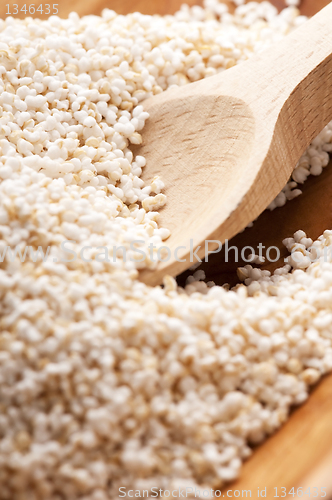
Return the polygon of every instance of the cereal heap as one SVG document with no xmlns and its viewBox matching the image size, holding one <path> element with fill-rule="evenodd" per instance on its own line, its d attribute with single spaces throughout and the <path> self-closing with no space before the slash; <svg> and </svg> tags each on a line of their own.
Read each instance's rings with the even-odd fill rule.
<svg viewBox="0 0 332 500">
<path fill-rule="evenodd" d="M 241 270 L 245 283 L 232 291 L 200 284 L 200 291 L 179 289 L 172 278 L 165 277 L 165 288 L 147 286 L 137 281 L 138 267 L 153 266 L 149 260 L 137 265 L 117 252 L 115 263 L 101 254 L 100 248 L 120 245 L 126 250 L 134 239 L 159 246 L 170 233 L 157 225 L 158 210 L 165 202 L 162 179 L 156 178 L 147 186 L 140 178 L 146 159 L 132 154 L 129 145 L 141 143 L 140 133 L 148 117 L 139 102 L 156 93 L 222 72 L 283 38 L 305 20 L 293 6 L 279 13 L 268 2 L 240 5 L 232 16 L 221 2 L 206 0 L 204 8 L 183 6 L 174 16 L 119 15 L 107 9 L 101 17 L 89 16 L 81 19 L 73 12 L 66 21 L 54 16 L 47 21 L 6 19 L 0 22 L 0 249 L 1 258 L 0 279 L 0 500 L 117 500 L 120 487 L 137 489 L 186 487 L 198 485 L 216 488 L 239 475 L 242 461 L 250 455 L 250 444 L 262 441 L 286 420 L 290 406 L 306 400 L 309 386 L 332 368 L 332 261 L 304 262 L 291 274 L 297 251 L 307 260 L 312 247 L 321 249 L 332 242 L 332 231 L 327 231 L 315 244 L 301 231 L 285 243 L 292 253 L 289 264 L 274 275 L 247 266 Z M 299 194 L 297 183 L 322 172 L 332 148 L 332 124 L 326 127 L 298 163 L 291 180 L 271 208 Z M 28 251 L 26 258 L 9 258 L 8 248 L 51 250 L 46 260 Z M 69 258 L 68 249 L 78 254 L 84 245 L 91 247 L 78 259 Z"/>
</svg>

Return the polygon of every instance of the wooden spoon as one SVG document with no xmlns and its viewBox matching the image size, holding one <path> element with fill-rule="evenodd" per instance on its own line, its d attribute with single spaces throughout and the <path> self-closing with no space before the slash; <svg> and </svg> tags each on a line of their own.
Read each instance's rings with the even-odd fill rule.
<svg viewBox="0 0 332 500">
<path fill-rule="evenodd" d="M 215 76 L 159 94 L 143 102 L 143 108 L 151 114 L 143 131 L 143 143 L 137 152 L 147 158 L 147 164 L 143 178 L 147 181 L 160 174 L 165 183 L 168 202 L 160 211 L 160 224 L 171 229 L 171 236 L 165 243 L 169 249 L 170 259 L 157 265 L 156 269 L 141 272 L 141 280 L 152 285 L 159 284 L 165 274 L 176 275 L 197 261 L 192 249 L 201 248 L 195 253 L 200 259 L 243 229 L 263 211 L 285 185 L 297 161 L 313 139 L 332 118 L 332 39 L 331 35 L 332 15 L 332 3 L 277 44 L 247 61 Z"/>
</svg>

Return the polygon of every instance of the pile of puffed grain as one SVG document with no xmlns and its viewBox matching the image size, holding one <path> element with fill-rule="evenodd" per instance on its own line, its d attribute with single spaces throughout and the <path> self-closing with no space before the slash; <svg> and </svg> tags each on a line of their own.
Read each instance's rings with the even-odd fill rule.
<svg viewBox="0 0 332 500">
<path fill-rule="evenodd" d="M 251 454 L 249 444 L 259 442 L 285 422 L 291 405 L 305 401 L 309 386 L 332 368 L 332 261 L 311 263 L 307 260 L 312 248 L 322 248 L 332 243 L 332 232 L 327 231 L 314 245 L 301 230 L 285 243 L 292 252 L 302 252 L 305 260 L 303 267 L 290 273 L 292 261 L 273 276 L 248 266 L 241 270 L 244 283 L 231 292 L 219 287 L 180 290 L 172 278 L 165 278 L 165 288 L 150 288 L 138 281 L 134 263 L 119 256 L 114 264 L 97 257 L 97 246 L 129 245 L 134 238 L 160 245 L 169 232 L 157 226 L 157 208 L 166 202 L 161 178 L 146 186 L 140 178 L 146 159 L 133 156 L 129 145 L 141 143 L 140 132 L 147 118 L 139 102 L 155 93 L 224 71 L 279 40 L 305 20 L 292 6 L 279 13 L 268 2 L 240 5 L 233 16 L 216 0 L 206 0 L 205 7 L 183 8 L 173 16 L 118 15 L 106 9 L 101 17 L 71 15 L 65 21 L 55 16 L 46 21 L 5 19 L 0 25 L 0 254 L 9 246 L 51 248 L 50 259 L 2 259 L 0 277 L 0 500 L 117 500 L 120 487 L 140 489 L 201 485 L 216 489 L 239 474 L 242 461 Z M 326 127 L 301 159 L 290 181 L 271 208 L 299 194 L 296 182 L 303 182 L 311 173 L 317 176 L 328 163 L 332 133 L 332 125 Z M 84 256 L 92 261 L 58 262 L 64 253 L 59 245 L 69 238 L 76 253 L 83 246 L 93 247 Z"/>
</svg>

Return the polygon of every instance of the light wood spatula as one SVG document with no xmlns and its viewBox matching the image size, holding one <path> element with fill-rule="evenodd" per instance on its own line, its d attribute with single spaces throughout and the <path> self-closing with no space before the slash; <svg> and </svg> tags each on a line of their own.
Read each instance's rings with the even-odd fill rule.
<svg viewBox="0 0 332 500">
<path fill-rule="evenodd" d="M 160 211 L 159 223 L 171 230 L 171 235 L 165 244 L 170 250 L 170 259 L 158 264 L 156 269 L 141 271 L 141 280 L 151 285 L 160 284 L 165 274 L 176 275 L 194 263 L 191 248 L 202 247 L 195 253 L 200 257 L 218 247 L 218 243 L 204 243 L 209 240 L 224 242 L 242 230 L 264 210 L 284 186 L 301 155 L 313 139 L 332 118 L 332 2 L 316 15 L 281 41 L 247 61 L 215 76 L 159 94 L 143 102 L 143 107 L 150 115 L 143 132 L 143 142 L 137 153 L 146 157 L 147 163 L 142 177 L 147 181 L 160 174 L 166 185 L 167 204 Z"/>
</svg>

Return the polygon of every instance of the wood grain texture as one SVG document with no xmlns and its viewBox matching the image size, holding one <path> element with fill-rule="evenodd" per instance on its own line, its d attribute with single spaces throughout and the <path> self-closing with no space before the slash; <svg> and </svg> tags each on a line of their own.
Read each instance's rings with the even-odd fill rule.
<svg viewBox="0 0 332 500">
<path fill-rule="evenodd" d="M 318 385 L 307 402 L 294 412 L 285 425 L 254 452 L 252 456 L 243 467 L 241 478 L 233 483 L 228 488 L 240 490 L 249 489 L 256 493 L 258 488 L 267 488 L 267 499 L 273 499 L 275 493 L 274 488 L 278 486 L 280 498 L 282 486 L 286 488 L 288 493 L 292 488 L 305 487 L 323 487 L 327 488 L 327 495 L 326 500 L 332 500 L 331 472 L 332 468 L 331 454 L 332 434 L 332 380 L 331 375 Z M 257 494 L 253 494 L 251 498 L 257 498 Z M 287 499 L 294 498 L 287 495 Z M 314 498 L 308 496 L 302 498 Z"/>
<path fill-rule="evenodd" d="M 239 480 L 228 486 L 234 490 L 253 490 L 252 498 L 257 498 L 257 488 L 267 487 L 267 500 L 274 499 L 274 487 L 284 487 L 288 489 L 299 486 L 321 487 L 330 486 L 332 473 L 332 459 L 330 452 L 332 445 L 332 376 L 327 376 L 314 390 L 306 403 L 294 411 L 287 423 L 273 436 L 255 450 L 252 457 L 245 463 Z M 317 237 L 326 229 L 332 227 L 332 165 L 329 165 L 321 176 L 309 179 L 303 187 L 303 195 L 289 203 L 284 207 L 273 212 L 264 212 L 253 227 L 233 239 L 231 243 L 240 246 L 251 245 L 257 247 L 258 242 L 262 242 L 268 246 L 275 245 L 280 246 L 281 239 L 290 235 L 299 228 L 303 229 L 313 238 Z M 83 0 L 59 0 L 59 13 L 64 18 L 70 10 L 76 10 L 82 15 L 91 13 L 98 14 L 103 8 L 108 7 L 122 13 L 138 10 L 145 13 L 172 13 L 181 5 L 182 0 Z M 226 281 L 235 283 L 236 277 L 235 269 L 237 265 L 233 262 L 226 264 L 219 253 L 204 266 L 209 278 L 221 283 Z M 312 15 L 328 3 L 328 0 L 303 0 L 301 10 L 304 14 Z M 0 4 L 0 17 L 5 18 L 6 0 Z M 285 4 L 282 0 L 273 0 L 274 4 L 280 8 Z M 331 491 L 325 499 L 332 500 Z M 20 0 L 14 3 L 22 4 L 29 3 Z M 226 499 L 226 489 L 222 492 Z"/>
</svg>

